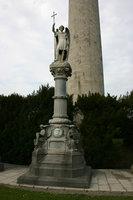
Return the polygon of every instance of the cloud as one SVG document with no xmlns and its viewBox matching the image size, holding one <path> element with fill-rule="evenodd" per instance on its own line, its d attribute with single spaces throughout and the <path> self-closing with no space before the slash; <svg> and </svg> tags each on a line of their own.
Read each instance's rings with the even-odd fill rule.
<svg viewBox="0 0 133 200">
<path fill-rule="evenodd" d="M 54 83 L 53 79 L 49 71 L 49 65 L 53 59 L 53 37 L 51 29 L 52 24 L 52 20 L 51 16 L 54 9 L 59 13 L 58 22 L 60 23 L 67 22 L 67 5 L 65 0 L 61 0 L 64 5 L 64 9 L 60 10 L 60 2 L 53 0 L 15 0 L 0 0 L 0 14 L 1 12 L 0 21 L 0 56 L 1 64 L 0 71 L 1 69 L 0 82 L 0 94 L 9 94 L 14 92 L 18 92 L 23 94 L 27 94 L 40 86 L 40 84 L 45 84 L 49 83 L 53 85 Z"/>
<path fill-rule="evenodd" d="M 56 23 L 57 27 L 61 24 L 67 26 L 68 12 L 68 1 L 64 0 L 11 0 L 0 0 L 0 59 L 1 63 L 0 68 L 0 94 L 10 94 L 14 92 L 26 95 L 37 89 L 42 84 L 50 83 L 50 85 L 54 85 L 53 77 L 51 75 L 49 71 L 49 66 L 53 59 L 53 34 L 51 30 L 52 22 L 51 16 L 53 11 L 57 12 Z M 117 95 L 122 94 L 133 89 L 132 87 L 133 81 L 132 77 L 133 71 L 132 65 L 133 61 L 132 55 L 133 49 L 133 30 L 132 26 L 133 22 L 133 16 L 132 12 L 133 8 L 133 2 L 130 0 L 113 0 L 109 1 L 103 0 L 99 0 L 100 4 L 101 28 L 103 52 L 105 84 L 106 92 Z"/>
<path fill-rule="evenodd" d="M 133 80 L 132 76 L 133 72 L 132 64 L 133 60 L 132 56 L 133 50 L 133 26 L 132 28 L 133 20 L 133 16 L 132 12 L 133 8 L 133 2 L 129 0 L 124 0 L 118 1 L 120 0 L 114 0 L 110 1 L 100 0 L 100 4 L 101 26 L 103 50 L 104 69 L 105 79 L 105 84 L 106 92 L 116 95 L 124 94 L 128 91 L 129 91 L 133 90 Z"/>
</svg>

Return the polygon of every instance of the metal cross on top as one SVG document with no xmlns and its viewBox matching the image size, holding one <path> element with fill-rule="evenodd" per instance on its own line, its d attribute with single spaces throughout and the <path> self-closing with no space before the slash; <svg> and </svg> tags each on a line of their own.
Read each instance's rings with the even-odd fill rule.
<svg viewBox="0 0 133 200">
<path fill-rule="evenodd" d="M 51 16 L 53 19 L 53 25 L 55 22 L 55 16 L 58 14 L 54 12 L 53 11 L 53 15 Z"/>
</svg>

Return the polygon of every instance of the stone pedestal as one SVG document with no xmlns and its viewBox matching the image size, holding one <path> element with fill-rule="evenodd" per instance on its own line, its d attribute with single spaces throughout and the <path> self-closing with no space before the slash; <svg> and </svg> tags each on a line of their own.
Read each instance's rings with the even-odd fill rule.
<svg viewBox="0 0 133 200">
<path fill-rule="evenodd" d="M 18 183 L 22 183 L 36 185 L 54 186 L 67 187 L 79 187 L 88 188 L 90 182 L 91 172 L 90 167 L 86 166 L 84 158 L 82 149 L 80 143 L 80 135 L 79 131 L 76 126 L 74 126 L 68 118 L 67 113 L 67 105 L 66 86 L 66 82 L 72 71 L 69 63 L 65 61 L 63 62 L 57 61 L 50 64 L 50 71 L 54 77 L 55 83 L 54 108 L 54 113 L 53 118 L 49 121 L 49 125 L 41 126 L 42 130 L 36 134 L 36 139 L 34 142 L 35 146 L 34 150 L 32 154 L 32 162 L 29 169 L 28 173 L 25 174 L 18 178 Z"/>
</svg>

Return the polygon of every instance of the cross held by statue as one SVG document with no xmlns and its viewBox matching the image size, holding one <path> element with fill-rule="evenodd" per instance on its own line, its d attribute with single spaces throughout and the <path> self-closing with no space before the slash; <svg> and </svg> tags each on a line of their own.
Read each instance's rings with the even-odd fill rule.
<svg viewBox="0 0 133 200">
<path fill-rule="evenodd" d="M 53 19 L 53 23 L 55 23 L 55 16 L 58 14 L 54 12 L 53 11 L 53 15 L 51 16 Z"/>
</svg>

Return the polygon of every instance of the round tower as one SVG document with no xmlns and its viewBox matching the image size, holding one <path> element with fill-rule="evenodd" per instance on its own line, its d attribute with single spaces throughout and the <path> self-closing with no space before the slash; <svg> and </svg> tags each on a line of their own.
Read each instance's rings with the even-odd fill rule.
<svg viewBox="0 0 133 200">
<path fill-rule="evenodd" d="M 76 101 L 78 95 L 93 93 L 99 93 L 103 95 L 104 93 L 103 69 L 102 56 L 101 40 L 100 29 L 99 11 L 98 4 L 98 0 L 69 0 L 69 27 L 71 35 L 71 42 L 69 56 L 69 61 L 72 67 L 73 72 L 71 77 L 68 82 L 68 94 L 73 94 L 74 101 Z"/>
</svg>

